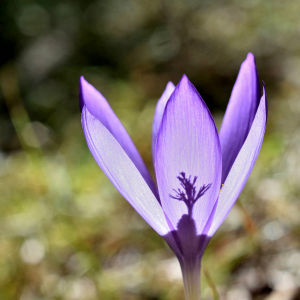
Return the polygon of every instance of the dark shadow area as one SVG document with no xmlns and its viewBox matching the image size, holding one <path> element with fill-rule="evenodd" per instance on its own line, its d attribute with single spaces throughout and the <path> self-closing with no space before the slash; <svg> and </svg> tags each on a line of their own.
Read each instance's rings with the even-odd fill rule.
<svg viewBox="0 0 300 300">
<path fill-rule="evenodd" d="M 180 174 L 177 178 L 180 182 L 181 188 L 173 189 L 176 194 L 175 196 L 169 194 L 170 198 L 179 201 L 183 201 L 186 205 L 188 210 L 188 214 L 184 214 L 181 218 L 177 224 L 177 230 L 173 230 L 164 237 L 178 257 L 183 256 L 185 257 L 190 256 L 197 256 L 203 252 L 209 240 L 209 238 L 204 234 L 197 235 L 196 223 L 192 216 L 194 204 L 208 191 L 212 184 L 204 184 L 199 188 L 198 192 L 196 188 L 197 176 L 191 177 L 193 176 L 186 177 L 185 172 L 180 172 Z"/>
</svg>

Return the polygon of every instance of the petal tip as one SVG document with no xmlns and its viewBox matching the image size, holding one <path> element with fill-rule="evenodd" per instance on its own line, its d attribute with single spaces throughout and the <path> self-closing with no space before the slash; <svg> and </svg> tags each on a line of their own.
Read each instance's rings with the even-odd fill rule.
<svg viewBox="0 0 300 300">
<path fill-rule="evenodd" d="M 186 74 L 183 74 L 183 75 L 180 81 L 185 82 L 189 82 L 189 80 Z"/>
<path fill-rule="evenodd" d="M 266 90 L 265 86 L 265 83 L 262 79 L 263 88 L 262 92 L 263 92 L 261 97 L 260 100 L 260 105 L 264 106 L 263 107 L 264 113 L 265 111 L 266 120 L 267 122 L 268 114 L 268 103 Z"/>
<path fill-rule="evenodd" d="M 262 97 L 266 98 L 265 99 L 265 101 L 267 101 L 266 90 L 265 83 L 262 79 L 263 89 L 263 93 Z"/>
<path fill-rule="evenodd" d="M 100 92 L 82 76 L 81 75 L 79 82 L 79 89 L 80 103 L 81 111 L 84 104 L 93 116 L 99 116 L 101 109 L 103 109 L 103 106 L 106 106 L 106 100 Z"/>
<path fill-rule="evenodd" d="M 254 53 L 249 52 L 246 58 L 243 63 L 244 64 L 248 65 L 249 66 L 254 66 L 254 68 L 256 64 L 255 63 L 255 58 L 253 54 Z"/>
<path fill-rule="evenodd" d="M 89 83 L 85 80 L 84 76 L 80 76 L 79 83 L 79 84 L 82 88 L 83 86 L 88 84 Z"/>
<path fill-rule="evenodd" d="M 82 91 L 84 83 L 86 82 L 83 76 L 80 76 L 79 83 L 79 100 L 80 112 L 82 113 L 83 108 L 85 104 L 83 97 L 83 93 Z"/>
<path fill-rule="evenodd" d="M 187 76 L 184 74 L 179 82 L 177 86 L 179 88 L 189 88 L 193 85 L 192 84 L 189 80 Z"/>
<path fill-rule="evenodd" d="M 255 58 L 253 53 L 249 52 L 247 55 L 247 58 L 245 59 L 249 59 L 254 60 Z"/>
<path fill-rule="evenodd" d="M 176 86 L 172 83 L 174 82 L 169 81 L 167 84 L 166 89 L 174 89 L 175 87 Z"/>
</svg>

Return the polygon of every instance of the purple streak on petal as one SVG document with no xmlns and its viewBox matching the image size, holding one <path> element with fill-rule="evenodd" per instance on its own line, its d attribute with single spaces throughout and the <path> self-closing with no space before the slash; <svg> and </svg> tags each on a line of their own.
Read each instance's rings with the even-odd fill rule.
<svg viewBox="0 0 300 300">
<path fill-rule="evenodd" d="M 157 138 L 155 156 L 155 168 L 159 191 L 163 208 L 175 228 L 177 228 L 178 223 L 183 214 L 188 214 L 187 205 L 182 201 L 169 197 L 175 193 L 173 189 L 177 190 L 182 187 L 178 178 L 183 171 L 186 177 L 191 176 L 192 183 L 198 193 L 204 185 L 212 184 L 202 197 L 196 202 L 193 208 L 192 216 L 196 223 L 197 234 L 200 234 L 208 220 L 210 214 L 218 197 L 221 180 L 221 150 L 217 130 L 212 117 L 206 105 L 195 88 L 189 81 L 185 75 L 183 77 L 171 96 L 166 106 L 158 134 Z M 198 176 L 196 182 L 194 182 L 194 176 Z"/>
<path fill-rule="evenodd" d="M 155 157 L 155 147 L 157 135 L 162 118 L 167 102 L 173 92 L 175 88 L 174 84 L 172 82 L 168 82 L 168 83 L 162 95 L 158 101 L 155 112 L 154 116 L 152 132 L 152 151 L 153 161 Z"/>
<path fill-rule="evenodd" d="M 114 185 L 123 196 L 148 223 L 155 230 L 161 235 L 165 235 L 170 230 L 161 206 L 138 170 L 124 150 L 115 138 L 105 126 L 95 117 L 91 114 L 85 105 L 82 107 L 82 126 L 88 146 L 93 156 L 100 167 Z"/>
<path fill-rule="evenodd" d="M 238 154 L 246 139 L 250 129 L 258 107 L 260 98 L 260 89 L 254 57 L 252 53 L 249 53 L 246 59 L 242 64 L 235 84 L 233 88 L 229 103 L 227 107 L 226 111 L 220 131 L 220 138 L 222 153 L 222 183 L 224 183 L 233 164 Z"/>
<path fill-rule="evenodd" d="M 263 88 L 263 94 L 254 120 L 247 138 L 234 163 L 230 171 L 222 189 L 219 198 L 213 222 L 207 235 L 212 236 L 227 216 L 243 188 L 252 170 L 259 153 L 263 140 L 265 131 L 267 116 L 267 101 L 265 92 L 265 88 Z"/>
<path fill-rule="evenodd" d="M 130 137 L 120 121 L 115 114 L 106 100 L 100 92 L 98 91 L 82 77 L 80 79 L 80 104 L 81 110 L 84 104 L 91 114 L 99 120 L 116 139 L 132 161 L 140 172 L 149 186 L 152 191 L 159 200 L 157 190 L 153 181 L 140 155 Z"/>
</svg>

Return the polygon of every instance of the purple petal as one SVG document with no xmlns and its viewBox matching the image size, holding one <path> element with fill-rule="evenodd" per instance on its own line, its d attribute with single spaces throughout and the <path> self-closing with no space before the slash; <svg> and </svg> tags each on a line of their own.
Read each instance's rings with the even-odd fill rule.
<svg viewBox="0 0 300 300">
<path fill-rule="evenodd" d="M 178 197 L 179 189 L 183 189 L 178 178 L 184 172 L 187 179 L 191 176 L 190 180 L 197 193 L 206 185 L 207 190 L 195 204 L 192 211 L 192 216 L 196 223 L 197 234 L 200 234 L 208 220 L 218 196 L 220 188 L 221 176 L 221 150 L 217 130 L 213 119 L 206 105 L 195 88 L 189 81 L 185 75 L 183 77 L 171 96 L 166 106 L 158 134 L 157 138 L 155 156 L 155 168 L 159 192 L 163 208 L 174 228 L 178 228 L 178 223 L 184 214 L 188 214 L 188 209 L 186 204 L 182 201 L 173 198 Z M 197 176 L 196 182 L 194 176 Z"/>
<path fill-rule="evenodd" d="M 86 106 L 83 106 L 82 111 L 82 126 L 88 146 L 93 156 L 100 167 L 118 190 L 123 196 L 148 223 L 155 230 L 161 235 L 165 235 L 169 230 L 162 208 L 146 182 L 137 168 L 116 139 L 104 125 L 95 117 L 90 113 Z"/>
<path fill-rule="evenodd" d="M 153 161 L 155 157 L 155 148 L 157 135 L 162 118 L 167 102 L 173 92 L 175 88 L 174 84 L 172 82 L 168 82 L 168 83 L 162 95 L 158 101 L 155 112 L 154 117 L 152 132 L 152 149 Z"/>
<path fill-rule="evenodd" d="M 222 153 L 222 183 L 224 183 L 233 164 L 238 154 L 246 139 L 250 129 L 258 107 L 260 98 L 260 90 L 255 61 L 253 54 L 249 53 L 246 59 L 242 64 L 235 84 L 233 88 L 229 103 L 226 111 L 220 131 L 220 138 Z"/>
<path fill-rule="evenodd" d="M 251 172 L 259 153 L 264 136 L 267 117 L 267 101 L 264 87 L 262 97 L 254 120 L 247 138 L 234 163 L 230 171 L 222 189 L 219 198 L 213 222 L 208 234 L 210 236 L 212 236 L 227 216 L 243 188 Z"/>
<path fill-rule="evenodd" d="M 157 190 L 153 181 L 140 155 L 130 137 L 120 121 L 115 114 L 106 100 L 99 91 L 98 91 L 81 76 L 80 83 L 80 102 L 81 110 L 84 104 L 91 114 L 99 120 L 115 138 L 140 172 L 154 194 L 158 198 Z"/>
</svg>

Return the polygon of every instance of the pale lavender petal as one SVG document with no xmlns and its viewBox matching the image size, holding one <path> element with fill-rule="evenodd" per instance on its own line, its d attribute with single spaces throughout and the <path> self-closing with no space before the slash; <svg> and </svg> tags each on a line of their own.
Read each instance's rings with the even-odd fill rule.
<svg viewBox="0 0 300 300">
<path fill-rule="evenodd" d="M 222 183 L 224 183 L 233 164 L 238 154 L 246 139 L 250 129 L 258 107 L 260 98 L 260 90 L 257 72 L 254 57 L 252 53 L 249 53 L 246 59 L 242 64 L 235 84 L 233 88 L 229 103 L 227 107 L 226 111 L 220 131 L 220 138 L 222 153 Z"/>
<path fill-rule="evenodd" d="M 170 231 L 162 208 L 146 182 L 137 168 L 116 139 L 104 125 L 95 117 L 90 113 L 86 106 L 83 106 L 82 111 L 82 126 L 88 146 L 93 156 L 100 167 L 118 190 L 123 196 L 148 223 L 155 230 L 161 235 L 164 235 Z"/>
<path fill-rule="evenodd" d="M 247 138 L 234 163 L 225 182 L 220 194 L 212 225 L 208 233 L 209 236 L 212 236 L 227 216 L 242 190 L 251 172 L 259 153 L 264 136 L 267 117 L 267 101 L 264 87 L 262 97 L 254 120 Z"/>
<path fill-rule="evenodd" d="M 164 111 L 166 105 L 168 100 L 173 92 L 175 88 L 174 84 L 172 82 L 168 82 L 168 83 L 162 95 L 158 101 L 155 112 L 154 116 L 152 132 L 152 149 L 153 161 L 155 157 L 155 147 L 157 135 L 162 118 Z"/>
<path fill-rule="evenodd" d="M 132 161 L 140 172 L 143 177 L 157 198 L 158 198 L 157 190 L 153 181 L 140 155 L 130 137 L 122 124 L 115 114 L 106 100 L 101 93 L 97 90 L 82 77 L 81 76 L 80 83 L 80 100 L 81 110 L 84 104 L 91 114 L 97 118 L 109 131 L 116 139 Z"/>
<path fill-rule="evenodd" d="M 167 103 L 157 137 L 155 155 L 155 169 L 159 192 L 163 208 L 174 228 L 178 228 L 178 223 L 184 214 L 188 214 L 187 205 L 182 201 L 177 200 L 171 197 L 178 195 L 178 189 L 182 188 L 178 177 L 183 171 L 188 179 L 191 175 L 191 181 L 197 193 L 205 185 L 211 185 L 202 196 L 195 204 L 192 211 L 192 216 L 196 223 L 197 233 L 200 234 L 208 220 L 219 194 L 221 178 L 221 150 L 217 130 L 213 119 L 205 103 L 195 88 L 189 81 L 185 75 L 178 84 Z M 198 176 L 196 182 L 194 182 L 194 176 Z"/>
</svg>

